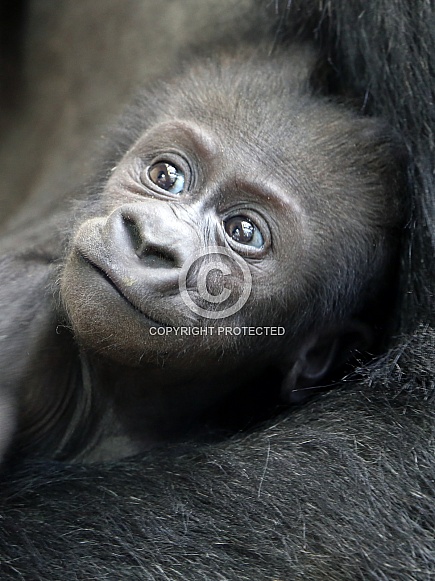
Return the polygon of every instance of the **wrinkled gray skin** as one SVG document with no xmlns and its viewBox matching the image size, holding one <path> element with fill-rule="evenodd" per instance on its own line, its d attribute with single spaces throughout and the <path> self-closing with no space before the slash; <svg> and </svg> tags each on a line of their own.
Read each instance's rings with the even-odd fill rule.
<svg viewBox="0 0 435 581">
<path fill-rule="evenodd" d="M 75 205 L 53 212 L 50 226 L 29 228 L 16 249 L 14 236 L 4 239 L 2 304 L 15 295 L 14 313 L 4 308 L 0 322 L 5 347 L 0 362 L 5 374 L 2 392 L 13 395 L 18 405 L 18 445 L 36 447 L 41 453 L 103 459 L 128 455 L 178 434 L 243 382 L 249 382 L 268 365 L 280 369 L 284 375 L 283 395 L 291 400 L 291 392 L 318 384 L 345 359 L 350 348 L 363 346 L 370 334 L 363 310 L 378 299 L 388 277 L 397 242 L 395 229 L 400 221 L 401 168 L 382 123 L 361 117 L 328 99 L 311 95 L 310 82 L 315 60 L 312 50 L 297 47 L 272 57 L 259 48 L 213 55 L 213 61 L 193 62 L 184 72 L 141 93 L 109 142 L 112 150 L 104 161 L 105 175 L 90 192 L 79 193 Z M 181 298 L 178 286 L 181 269 L 191 256 L 206 252 L 211 245 L 228 250 L 226 285 L 237 295 L 245 285 L 233 264 L 242 258 L 250 273 L 253 288 L 244 307 L 224 320 L 224 326 L 284 327 L 284 338 L 228 335 L 193 336 L 157 335 L 151 331 L 157 327 L 210 326 L 210 319 L 192 312 Z M 157 183 L 152 168 L 174 167 L 185 182 L 176 192 Z M 251 225 L 256 236 L 241 242 L 228 226 L 235 218 Z M 209 290 L 214 296 L 221 291 L 222 279 L 211 277 Z M 194 270 L 187 282 L 196 299 L 198 283 Z M 89 442 L 74 442 L 90 431 Z"/>
</svg>

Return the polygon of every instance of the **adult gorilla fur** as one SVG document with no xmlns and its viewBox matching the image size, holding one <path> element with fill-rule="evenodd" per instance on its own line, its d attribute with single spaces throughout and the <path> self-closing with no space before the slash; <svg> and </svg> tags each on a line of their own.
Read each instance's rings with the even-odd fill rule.
<svg viewBox="0 0 435 581">
<path fill-rule="evenodd" d="M 5 475 L 1 487 L 0 578 L 5 579 L 70 579 L 235 580 L 427 580 L 435 578 L 435 445 L 434 379 L 435 375 L 434 284 L 435 189 L 434 88 L 434 7 L 428 0 L 416 0 L 411 7 L 407 0 L 332 0 L 294 1 L 278 8 L 268 6 L 278 42 L 295 32 L 313 37 L 331 61 L 344 85 L 368 95 L 367 106 L 391 122 L 403 139 L 410 153 L 409 179 L 412 199 L 407 244 L 403 253 L 401 303 L 397 309 L 398 330 L 387 354 L 335 389 L 267 425 L 216 444 L 199 444 L 151 452 L 145 458 L 122 461 L 110 466 L 67 466 L 55 463 L 31 462 Z"/>
</svg>

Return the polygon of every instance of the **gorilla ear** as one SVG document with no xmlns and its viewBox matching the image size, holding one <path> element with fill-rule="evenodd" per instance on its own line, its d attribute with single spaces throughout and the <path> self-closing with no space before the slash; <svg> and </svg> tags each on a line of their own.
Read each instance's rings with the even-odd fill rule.
<svg viewBox="0 0 435 581">
<path fill-rule="evenodd" d="M 348 321 L 338 329 L 310 335 L 303 340 L 295 354 L 293 354 L 291 368 L 287 371 L 282 384 L 281 395 L 284 401 L 288 403 L 300 403 L 322 388 L 321 383 L 330 373 L 345 363 L 355 350 L 366 350 L 372 342 L 372 334 L 368 326 L 358 321 Z"/>
</svg>

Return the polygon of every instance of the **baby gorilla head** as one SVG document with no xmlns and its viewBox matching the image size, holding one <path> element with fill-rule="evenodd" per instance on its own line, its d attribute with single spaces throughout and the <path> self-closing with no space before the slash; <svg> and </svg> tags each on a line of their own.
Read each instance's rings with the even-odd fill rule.
<svg viewBox="0 0 435 581">
<path fill-rule="evenodd" d="M 199 409 L 217 399 L 244 376 L 272 363 L 285 368 L 287 391 L 315 384 L 348 355 L 347 338 L 352 346 L 368 341 L 371 311 L 378 307 L 385 290 L 397 244 L 401 191 L 405 182 L 402 167 L 381 122 L 360 116 L 332 99 L 313 94 L 310 83 L 314 60 L 309 48 L 295 48 L 292 55 L 262 56 L 256 49 L 192 64 L 180 74 L 142 94 L 124 119 L 113 149 L 124 154 L 114 162 L 110 157 L 110 174 L 102 188 L 82 204 L 61 279 L 61 295 L 69 321 L 98 378 L 102 373 L 105 387 L 114 384 L 114 394 L 132 385 L 137 398 L 145 398 L 151 386 L 163 385 L 170 392 L 201 393 Z M 266 331 L 278 327 L 286 332 Z"/>
</svg>

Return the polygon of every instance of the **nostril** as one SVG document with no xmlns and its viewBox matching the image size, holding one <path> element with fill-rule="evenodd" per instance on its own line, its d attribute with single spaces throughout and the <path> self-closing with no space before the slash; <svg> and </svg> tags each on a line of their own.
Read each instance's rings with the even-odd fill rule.
<svg viewBox="0 0 435 581">
<path fill-rule="evenodd" d="M 176 262 L 173 256 L 170 251 L 165 249 L 164 247 L 156 246 L 152 244 L 144 244 L 142 247 L 136 250 L 136 253 L 143 263 L 150 267 L 159 268 L 172 268 L 176 266 Z"/>
<path fill-rule="evenodd" d="M 172 268 L 176 266 L 176 261 L 173 252 L 162 243 L 157 243 L 147 239 L 146 235 L 143 234 L 135 221 L 128 217 L 123 216 L 123 220 L 124 226 L 128 234 L 132 247 L 137 255 L 141 260 L 144 266 L 155 268 Z"/>
<path fill-rule="evenodd" d="M 124 226 L 128 233 L 133 249 L 137 252 L 142 246 L 142 238 L 138 227 L 134 221 L 127 217 L 123 216 L 123 220 Z"/>
</svg>

